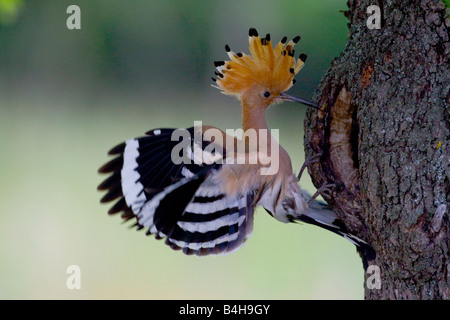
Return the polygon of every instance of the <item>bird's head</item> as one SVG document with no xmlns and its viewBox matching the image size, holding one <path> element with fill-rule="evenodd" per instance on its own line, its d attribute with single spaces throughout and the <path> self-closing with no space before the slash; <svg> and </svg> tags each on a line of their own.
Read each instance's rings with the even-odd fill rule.
<svg viewBox="0 0 450 320">
<path fill-rule="evenodd" d="M 319 109 L 321 107 L 310 101 L 286 94 L 285 91 L 289 90 L 295 82 L 294 77 L 302 68 L 306 60 L 306 55 L 301 53 L 297 59 L 294 56 L 294 46 L 300 39 L 300 35 L 288 42 L 286 37 L 282 38 L 273 48 L 269 33 L 265 38 L 260 38 L 255 28 L 249 29 L 249 43 L 250 55 L 243 53 L 234 53 L 227 44 L 225 47 L 230 60 L 226 61 L 215 61 L 214 63 L 217 70 L 216 74 L 217 78 L 212 78 L 216 83 L 216 87 L 221 90 L 224 94 L 235 95 L 246 106 L 250 108 L 266 108 L 273 103 L 284 101 L 290 101 L 297 102 Z"/>
</svg>

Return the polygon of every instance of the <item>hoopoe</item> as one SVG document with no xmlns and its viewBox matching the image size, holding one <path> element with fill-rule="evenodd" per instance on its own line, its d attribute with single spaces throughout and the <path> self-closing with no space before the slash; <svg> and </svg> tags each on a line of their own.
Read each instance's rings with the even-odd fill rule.
<svg viewBox="0 0 450 320">
<path fill-rule="evenodd" d="M 298 183 L 301 175 L 294 176 L 290 157 L 268 130 L 264 113 L 270 105 L 283 101 L 298 102 L 317 109 L 322 109 L 316 103 L 284 93 L 295 83 L 294 77 L 302 68 L 306 60 L 306 54 L 301 54 L 297 60 L 294 56 L 294 46 L 300 39 L 299 35 L 288 42 L 286 36 L 273 48 L 269 33 L 262 39 L 252 27 L 249 32 L 249 44 L 250 54 L 236 53 L 225 45 L 229 61 L 215 61 L 216 75 L 214 86 L 225 94 L 237 97 L 242 104 L 242 129 L 247 132 L 253 129 L 258 140 L 264 142 L 256 145 L 247 139 L 237 139 L 211 126 L 195 126 L 183 131 L 190 137 L 182 150 L 190 161 L 173 161 L 174 150 L 181 141 L 173 137 L 177 129 L 157 129 L 148 131 L 144 137 L 131 139 L 111 149 L 109 155 L 117 156 L 98 170 L 111 175 L 98 186 L 98 190 L 108 190 L 107 194 L 101 199 L 102 203 L 117 200 L 108 214 L 122 213 L 122 219 L 136 219 L 136 228 L 141 229 L 146 228 L 147 235 L 154 234 L 157 239 L 165 239 L 166 244 L 187 254 L 203 255 L 229 253 L 241 247 L 252 233 L 254 209 L 260 205 L 273 217 L 282 222 L 304 222 L 324 228 L 345 237 L 359 248 L 367 248 L 369 244 L 347 232 L 344 225 L 327 205 L 316 200 L 300 188 Z M 263 175 L 263 170 L 268 169 L 267 150 L 277 155 L 276 171 Z M 197 135 L 202 136 L 212 129 L 220 133 L 225 139 L 193 139 Z"/>
</svg>

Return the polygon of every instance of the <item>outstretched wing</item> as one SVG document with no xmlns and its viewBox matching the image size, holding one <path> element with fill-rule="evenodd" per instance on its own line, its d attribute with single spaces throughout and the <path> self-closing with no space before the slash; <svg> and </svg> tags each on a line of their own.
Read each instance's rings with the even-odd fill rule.
<svg viewBox="0 0 450 320">
<path fill-rule="evenodd" d="M 174 161 L 173 149 L 179 146 L 180 140 L 172 141 L 174 129 L 158 129 L 149 131 L 145 137 L 129 140 L 111 149 L 109 154 L 118 156 L 99 169 L 100 173 L 111 174 L 97 189 L 107 191 L 101 202 L 117 201 L 108 212 L 113 214 L 121 212 L 124 219 L 136 218 L 138 229 L 147 228 L 147 234 L 155 234 L 157 239 L 166 238 L 166 243 L 174 249 L 182 249 L 184 253 L 202 255 L 224 253 L 238 248 L 251 233 L 253 224 L 253 211 L 251 195 L 242 195 L 231 199 L 224 194 L 219 186 L 212 183 L 210 178 L 221 168 L 221 161 L 211 161 L 224 159 L 225 149 L 211 151 L 211 141 L 194 141 L 194 128 L 189 128 L 190 139 L 183 149 L 176 149 L 183 151 L 186 158 L 181 162 Z"/>
</svg>

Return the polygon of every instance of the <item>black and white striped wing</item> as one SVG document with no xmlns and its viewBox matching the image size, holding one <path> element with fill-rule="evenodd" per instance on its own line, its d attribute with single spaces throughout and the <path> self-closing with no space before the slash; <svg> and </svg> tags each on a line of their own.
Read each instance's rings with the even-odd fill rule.
<svg viewBox="0 0 450 320">
<path fill-rule="evenodd" d="M 116 201 L 109 214 L 121 212 L 124 219 L 136 218 L 138 229 L 147 228 L 147 234 L 155 234 L 157 239 L 166 238 L 166 244 L 175 249 L 182 249 L 184 253 L 202 255 L 224 253 L 238 248 L 251 233 L 253 224 L 253 211 L 251 195 L 244 195 L 236 199 L 230 199 L 221 193 L 220 186 L 214 185 L 209 178 L 220 170 L 221 164 L 210 162 L 211 158 L 217 159 L 217 154 L 202 154 L 202 158 L 208 162 L 195 161 L 176 164 L 171 159 L 172 150 L 179 141 L 171 141 L 173 129 L 157 129 L 147 132 L 148 136 L 129 140 L 113 148 L 108 154 L 118 156 L 98 170 L 102 173 L 109 173 L 109 177 L 97 188 L 108 191 L 100 202 Z M 191 148 L 187 153 L 194 160 L 199 151 L 204 153 L 208 143 L 202 142 L 201 148 L 192 141 Z"/>
<path fill-rule="evenodd" d="M 236 199 L 228 199 L 217 186 L 212 187 L 208 185 L 208 178 L 204 179 L 197 177 L 183 179 L 168 187 L 162 192 L 156 195 L 137 215 L 139 226 L 148 228 L 147 234 L 155 234 L 157 238 L 166 238 L 165 243 L 176 250 L 180 249 L 186 254 L 202 255 L 228 253 L 238 249 L 251 234 L 253 225 L 253 213 L 252 200 L 250 196 Z"/>
<path fill-rule="evenodd" d="M 143 204 L 149 200 L 155 195 L 176 181 L 187 177 L 191 177 L 201 173 L 206 174 L 209 170 L 220 167 L 216 164 L 206 165 L 194 161 L 175 164 L 172 160 L 172 150 L 180 141 L 172 141 L 172 134 L 175 129 L 156 129 L 147 132 L 145 137 L 130 139 L 111 149 L 107 154 L 117 156 L 99 169 L 99 173 L 111 174 L 98 186 L 98 190 L 108 190 L 107 194 L 101 199 L 102 203 L 118 200 L 108 213 L 113 214 L 121 212 L 124 219 L 130 219 L 136 215 L 132 212 L 137 212 L 142 208 Z M 195 153 L 187 151 L 193 157 Z M 189 130 L 193 133 L 192 127 Z M 191 145 L 191 150 L 195 149 Z"/>
</svg>

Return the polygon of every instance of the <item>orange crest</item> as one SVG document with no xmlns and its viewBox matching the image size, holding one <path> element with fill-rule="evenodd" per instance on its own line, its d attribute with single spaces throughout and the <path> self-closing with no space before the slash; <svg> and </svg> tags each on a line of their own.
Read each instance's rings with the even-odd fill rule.
<svg viewBox="0 0 450 320">
<path fill-rule="evenodd" d="M 301 54 L 298 59 L 294 59 L 294 46 L 300 40 L 300 36 L 296 37 L 288 43 L 286 36 L 273 48 L 269 34 L 264 38 L 260 38 L 256 30 L 252 27 L 249 31 L 249 43 L 250 55 L 242 53 L 235 53 L 227 46 L 225 47 L 230 59 L 229 61 L 215 61 L 217 79 L 213 78 L 217 85 L 216 87 L 226 94 L 240 96 L 255 85 L 263 86 L 279 94 L 290 89 L 295 82 L 294 77 L 302 68 L 306 60 L 306 54 Z"/>
</svg>

